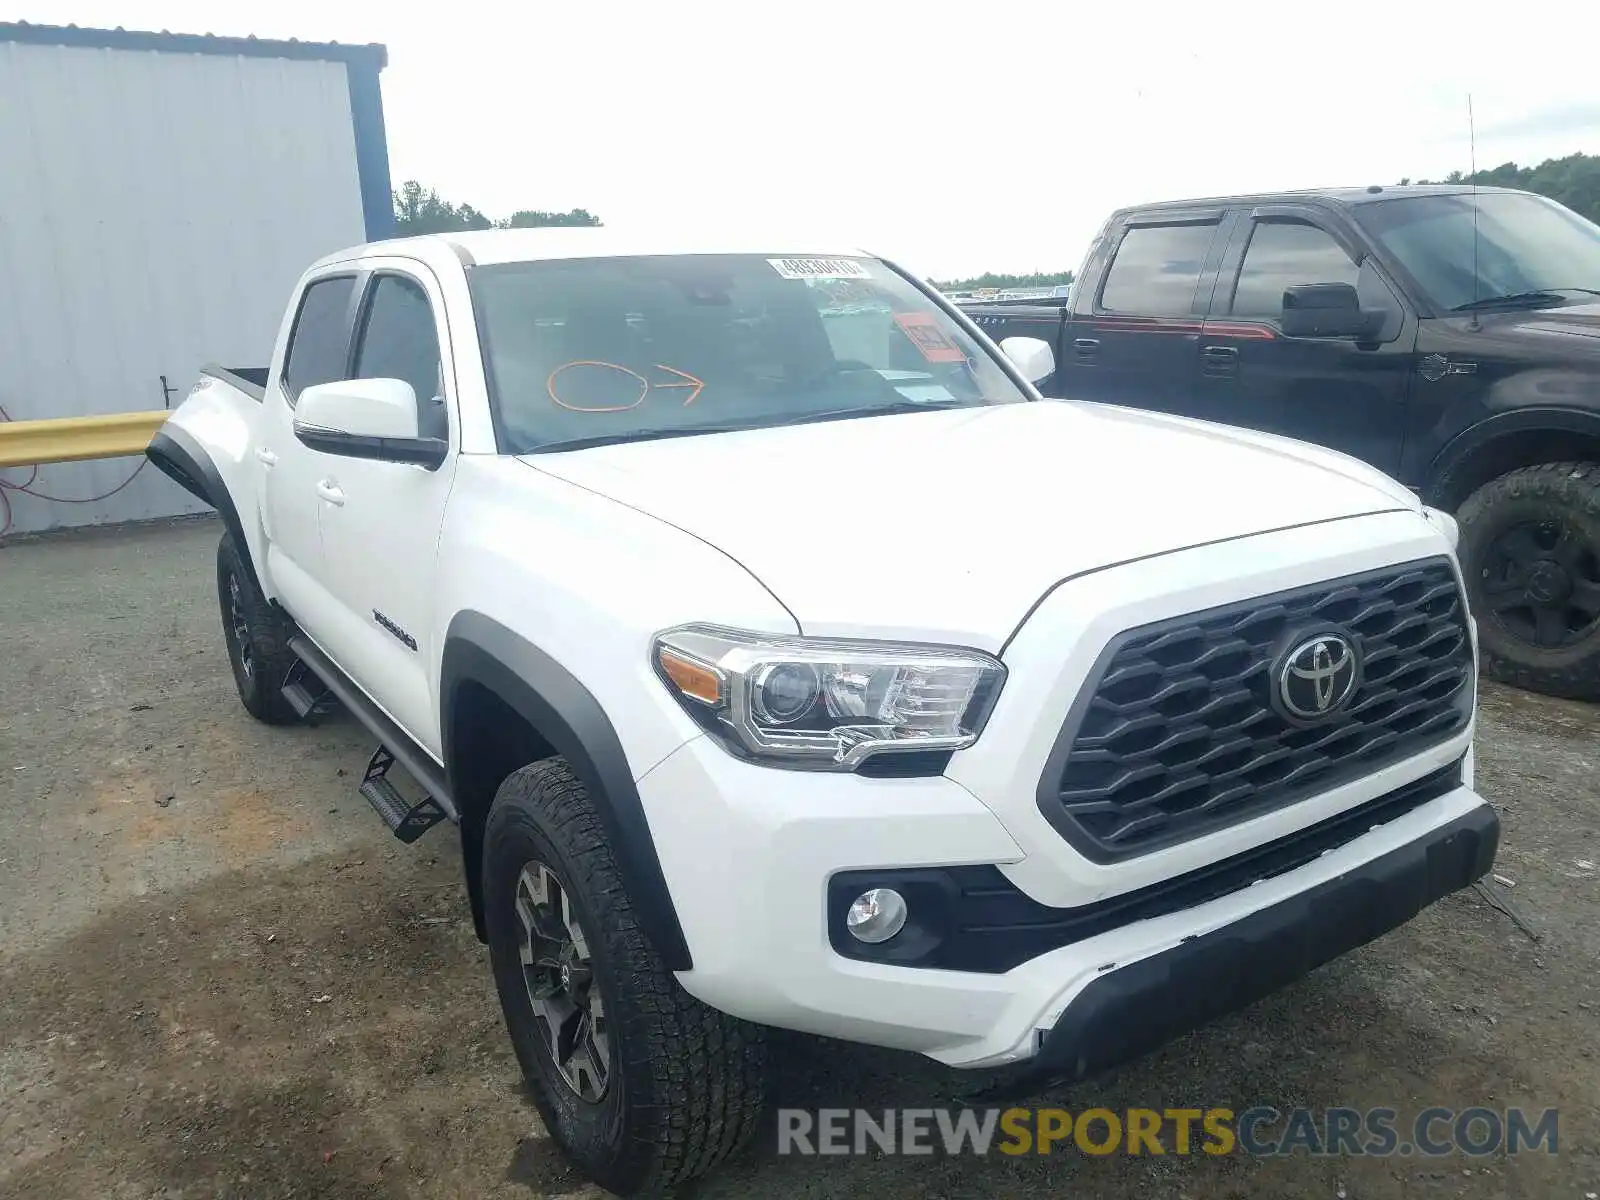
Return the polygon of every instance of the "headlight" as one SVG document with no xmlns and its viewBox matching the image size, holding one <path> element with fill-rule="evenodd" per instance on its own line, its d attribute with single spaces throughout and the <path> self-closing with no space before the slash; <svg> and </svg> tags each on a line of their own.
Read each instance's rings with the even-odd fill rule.
<svg viewBox="0 0 1600 1200">
<path fill-rule="evenodd" d="M 1450 514 L 1442 510 L 1425 506 L 1422 511 L 1426 519 L 1437 527 L 1443 533 L 1453 550 L 1458 549 L 1459 539 L 1459 525 L 1455 518 Z"/>
<path fill-rule="evenodd" d="M 848 771 L 872 755 L 888 752 L 957 750 L 974 743 L 997 697 L 1006 672 L 997 659 L 976 651 L 895 644 L 763 635 L 705 626 L 687 626 L 664 633 L 655 640 L 651 655 L 659 675 L 690 714 L 735 753 L 779 767 Z"/>
</svg>

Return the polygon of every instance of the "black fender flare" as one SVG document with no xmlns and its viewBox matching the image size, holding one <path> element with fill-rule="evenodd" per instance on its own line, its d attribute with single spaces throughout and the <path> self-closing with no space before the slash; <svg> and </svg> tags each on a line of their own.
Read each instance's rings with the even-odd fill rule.
<svg viewBox="0 0 1600 1200">
<path fill-rule="evenodd" d="M 638 921 L 670 971 L 689 971 L 692 959 L 656 850 L 630 766 L 614 726 L 593 694 L 563 666 L 515 632 L 484 614 L 466 609 L 451 619 L 444 642 L 440 684 L 442 750 L 453 796 L 463 797 L 451 710 L 452 699 L 461 683 L 471 681 L 494 692 L 526 721 L 568 763 L 587 789 L 632 897 Z"/>
<path fill-rule="evenodd" d="M 1424 495 L 1430 499 L 1436 498 L 1458 469 L 1479 451 L 1497 440 L 1520 433 L 1537 432 L 1562 432 L 1600 438 L 1600 411 L 1562 406 L 1545 405 L 1517 408 L 1492 415 L 1465 428 L 1449 440 L 1434 456 L 1425 473 Z"/>
<path fill-rule="evenodd" d="M 155 432 L 145 451 L 146 458 L 165 474 L 197 498 L 211 505 L 218 513 L 235 542 L 241 560 L 258 595 L 265 595 L 237 509 L 225 482 L 208 453 L 192 436 L 169 421 Z"/>
</svg>

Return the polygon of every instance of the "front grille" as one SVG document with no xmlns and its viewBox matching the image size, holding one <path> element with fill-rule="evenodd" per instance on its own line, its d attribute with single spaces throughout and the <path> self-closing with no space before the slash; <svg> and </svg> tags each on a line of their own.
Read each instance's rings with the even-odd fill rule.
<svg viewBox="0 0 1600 1200">
<path fill-rule="evenodd" d="M 1341 785 L 1449 739 L 1471 719 L 1473 662 L 1464 601 L 1449 560 L 1436 559 L 1382 569 L 1147 625 L 1122 634 L 1103 651 L 1052 752 L 1039 788 L 1039 808 L 1063 836 L 1094 861 L 1113 861 L 1172 845 Z M 1336 717 L 1309 727 L 1293 724 L 1275 709 L 1269 696 L 1274 664 L 1299 635 L 1341 628 L 1359 648 L 1364 679 Z"/>
</svg>

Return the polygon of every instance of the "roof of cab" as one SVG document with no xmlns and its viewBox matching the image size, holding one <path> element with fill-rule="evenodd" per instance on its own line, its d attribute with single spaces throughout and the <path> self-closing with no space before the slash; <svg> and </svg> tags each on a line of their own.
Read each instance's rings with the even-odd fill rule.
<svg viewBox="0 0 1600 1200">
<path fill-rule="evenodd" d="M 1424 196 L 1443 196 L 1467 194 L 1520 193 L 1521 189 L 1464 184 L 1441 184 L 1352 187 L 1309 189 L 1224 196 L 1198 197 L 1130 205 L 1117 210 L 1117 215 L 1172 209 L 1275 204 L 1305 202 L 1347 207 Z"/>
<path fill-rule="evenodd" d="M 663 255 L 746 254 L 768 257 L 876 257 L 861 248 L 781 239 L 722 238 L 629 231 L 600 227 L 549 227 L 471 231 L 421 235 L 375 242 L 339 251 L 319 261 L 317 266 L 389 254 L 416 256 L 424 245 L 444 248 L 459 261 L 470 266 L 561 259 Z"/>
</svg>

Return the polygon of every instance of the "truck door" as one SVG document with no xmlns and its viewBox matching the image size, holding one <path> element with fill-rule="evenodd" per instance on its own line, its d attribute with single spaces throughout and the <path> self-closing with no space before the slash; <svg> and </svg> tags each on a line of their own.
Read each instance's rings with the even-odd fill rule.
<svg viewBox="0 0 1600 1200">
<path fill-rule="evenodd" d="M 293 432 L 294 408 L 300 392 L 307 387 L 344 379 L 356 277 L 348 273 L 315 279 L 302 294 L 280 364 L 274 364 L 265 398 L 260 442 L 255 452 L 261 467 L 260 504 L 264 522 L 268 573 L 278 598 L 307 633 L 321 643 L 330 633 L 330 595 L 325 585 L 316 486 L 321 456 L 298 441 Z"/>
<path fill-rule="evenodd" d="M 1110 233 L 1103 243 L 1109 266 L 1098 271 L 1093 257 L 1086 272 L 1088 285 L 1074 302 L 1072 316 L 1063 333 L 1053 395 L 1186 414 L 1193 409 L 1197 384 L 1198 344 L 1215 267 L 1225 244 L 1222 210 L 1141 213 Z"/>
<path fill-rule="evenodd" d="M 1378 267 L 1326 212 L 1308 207 L 1273 206 L 1256 209 L 1235 225 L 1200 341 L 1196 415 L 1211 420 L 1293 437 L 1349 453 L 1391 474 L 1399 472 L 1416 333 L 1415 323 Z M 1374 339 L 1285 337 L 1280 322 L 1285 287 L 1321 283 L 1345 283 L 1356 287 L 1363 309 L 1380 309 L 1387 315 Z"/>
<path fill-rule="evenodd" d="M 413 464 L 321 455 L 318 487 L 325 561 L 324 573 L 337 608 L 339 631 L 335 644 L 326 648 L 365 691 L 426 750 L 441 754 L 437 698 L 432 684 L 439 651 L 434 623 L 434 564 L 445 505 L 458 461 L 459 433 L 451 417 L 454 397 L 452 365 L 440 346 L 449 344 L 438 323 L 444 299 L 431 273 L 418 263 L 375 259 L 357 311 L 349 377 L 401 379 L 411 385 L 419 401 L 418 433 L 449 440 L 451 449 L 443 464 L 434 470 Z"/>
</svg>

